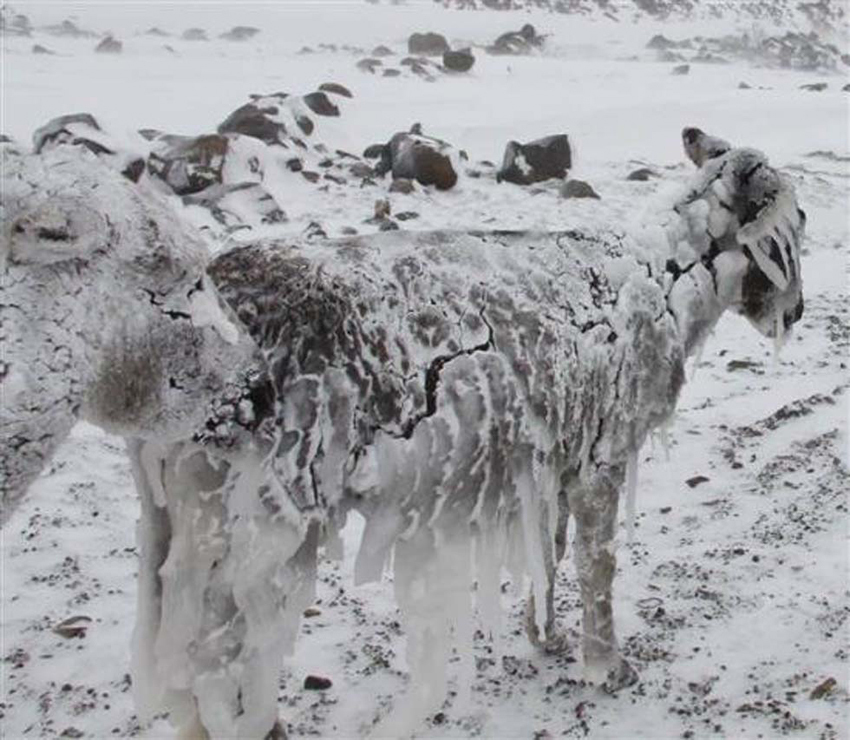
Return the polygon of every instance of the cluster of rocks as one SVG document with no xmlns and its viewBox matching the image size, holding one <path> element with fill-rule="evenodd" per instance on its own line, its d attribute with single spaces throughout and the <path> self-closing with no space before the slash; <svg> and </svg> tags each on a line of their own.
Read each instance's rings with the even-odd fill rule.
<svg viewBox="0 0 850 740">
<path fill-rule="evenodd" d="M 833 44 L 822 41 L 816 32 L 806 34 L 790 31 L 781 36 L 773 36 L 757 39 L 746 33 L 713 38 L 700 36 L 679 41 L 671 40 L 660 34 L 650 40 L 647 47 L 656 51 L 660 61 L 678 63 L 726 63 L 730 61 L 745 61 L 758 66 L 788 68 L 809 71 L 831 71 L 850 65 L 850 55 L 844 54 Z"/>
<path fill-rule="evenodd" d="M 475 57 L 470 47 L 452 49 L 447 40 L 442 34 L 431 32 L 410 34 L 407 45 L 407 54 L 396 62 L 389 60 L 397 54 L 386 46 L 380 45 L 371 50 L 369 56 L 359 60 L 356 65 L 361 71 L 386 77 L 414 76 L 431 82 L 442 74 L 466 73 L 473 68 L 475 61 Z"/>
<path fill-rule="evenodd" d="M 546 36 L 539 34 L 532 24 L 527 23 L 517 31 L 510 31 L 502 34 L 490 45 L 485 49 L 489 53 L 495 55 L 527 55 L 542 48 L 545 43 Z"/>
</svg>

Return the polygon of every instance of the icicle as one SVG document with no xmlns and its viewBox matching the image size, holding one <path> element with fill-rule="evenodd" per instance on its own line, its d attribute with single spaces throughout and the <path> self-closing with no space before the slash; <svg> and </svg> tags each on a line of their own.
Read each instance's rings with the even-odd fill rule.
<svg viewBox="0 0 850 740">
<path fill-rule="evenodd" d="M 637 456 L 638 452 L 636 447 L 631 447 L 628 453 L 626 472 L 626 511 L 627 541 L 630 546 L 634 541 L 635 520 L 636 496 L 638 477 L 638 461 Z"/>
</svg>

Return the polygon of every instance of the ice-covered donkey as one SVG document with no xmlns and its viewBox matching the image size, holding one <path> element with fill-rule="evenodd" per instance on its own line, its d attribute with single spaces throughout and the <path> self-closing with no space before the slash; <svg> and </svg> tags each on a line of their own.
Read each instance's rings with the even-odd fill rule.
<svg viewBox="0 0 850 740">
<path fill-rule="evenodd" d="M 131 183 L 84 149 L 66 146 L 38 155 L 7 155 L 3 184 L 0 464 L 4 520 L 77 419 L 87 419 L 126 438 L 141 503 L 139 604 L 134 649 L 134 690 L 142 714 L 166 710 L 185 736 L 258 737 L 281 732 L 277 720 L 278 671 L 297 634 L 300 615 L 313 597 L 318 547 L 330 545 L 350 509 L 360 511 L 367 521 L 355 568 L 358 581 L 378 578 L 390 561 L 407 636 L 411 686 L 403 706 L 382 729 L 389 734 L 406 729 L 394 719 L 419 718 L 443 701 L 453 639 L 469 670 L 474 614 L 497 634 L 502 568 L 531 578 L 533 600 L 529 632 L 547 647 L 559 647 L 552 592 L 570 515 L 576 519 L 576 564 L 584 607 L 583 650 L 586 669 L 612 690 L 632 682 L 636 674 L 619 655 L 611 614 L 618 497 L 630 462 L 650 431 L 672 415 L 687 359 L 727 307 L 743 313 L 764 335 L 781 337 L 802 313 L 799 247 L 804 221 L 791 188 L 756 151 L 701 144 L 702 131 L 685 131 L 685 143 L 699 168 L 688 192 L 652 226 L 630 234 L 573 227 L 560 233 L 396 233 L 324 242 L 265 241 L 233 249 L 208 262 L 202 245 L 147 182 Z"/>
</svg>

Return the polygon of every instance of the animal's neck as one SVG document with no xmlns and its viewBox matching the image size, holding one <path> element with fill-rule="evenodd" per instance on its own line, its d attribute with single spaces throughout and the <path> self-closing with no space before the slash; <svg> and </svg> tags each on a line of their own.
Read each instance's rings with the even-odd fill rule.
<svg viewBox="0 0 850 740">
<path fill-rule="evenodd" d="M 740 299 L 741 281 L 747 266 L 747 259 L 740 251 L 727 251 L 718 254 L 709 260 L 699 260 L 675 275 L 667 296 L 667 306 L 675 317 L 687 356 L 692 355 L 710 334 L 723 312 Z"/>
</svg>

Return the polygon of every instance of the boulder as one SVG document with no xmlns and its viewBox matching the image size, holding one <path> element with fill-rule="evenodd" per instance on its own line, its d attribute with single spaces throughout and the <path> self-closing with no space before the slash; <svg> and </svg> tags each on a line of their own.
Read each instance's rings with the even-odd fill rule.
<svg viewBox="0 0 850 740">
<path fill-rule="evenodd" d="M 682 64 L 673 68 L 671 73 L 674 75 L 681 76 L 689 74 L 690 68 L 690 64 Z"/>
<path fill-rule="evenodd" d="M 402 132 L 394 135 L 381 152 L 381 158 L 374 168 L 375 174 L 381 176 L 390 171 L 394 180 L 402 179 L 415 180 L 424 185 L 433 185 L 440 190 L 451 189 L 457 183 L 457 174 L 454 169 L 450 155 L 452 148 L 446 142 L 414 132 Z"/>
<path fill-rule="evenodd" d="M 562 185 L 560 192 L 561 196 L 566 199 L 583 198 L 600 199 L 600 197 L 588 183 L 582 180 L 570 179 Z"/>
<path fill-rule="evenodd" d="M 109 54 L 118 54 L 122 52 L 123 48 L 123 43 L 111 36 L 106 36 L 95 48 L 95 52 Z"/>
<path fill-rule="evenodd" d="M 286 126 L 272 117 L 279 113 L 279 107 L 275 105 L 258 105 L 254 103 L 247 103 L 234 111 L 216 128 L 219 134 L 235 133 L 259 139 L 269 145 L 281 144 L 287 136 Z"/>
<path fill-rule="evenodd" d="M 505 33 L 498 37 L 492 45 L 486 48 L 489 53 L 497 55 L 522 55 L 531 53 L 533 50 L 541 48 L 545 42 L 545 36 L 537 34 L 535 27 L 531 24 L 525 24 L 520 30 Z"/>
<path fill-rule="evenodd" d="M 228 31 L 221 34 L 220 38 L 231 41 L 244 41 L 254 37 L 255 36 L 260 33 L 260 29 L 249 26 L 243 26 L 235 26 Z"/>
<path fill-rule="evenodd" d="M 567 134 L 558 134 L 539 139 L 523 144 L 513 141 L 507 143 L 501 167 L 496 174 L 497 182 L 505 181 L 521 185 L 526 185 L 554 178 L 564 178 L 572 165 L 570 144 Z"/>
<path fill-rule="evenodd" d="M 127 150 L 102 129 L 94 117 L 86 112 L 56 117 L 36 130 L 33 135 L 33 149 L 36 154 L 64 145 L 84 147 L 133 182 L 138 182 L 145 169 L 144 158 L 141 153 Z"/>
<path fill-rule="evenodd" d="M 413 33 L 408 40 L 408 53 L 412 55 L 439 56 L 450 49 L 449 45 L 445 37 L 441 34 L 430 32 L 424 33 Z"/>
<path fill-rule="evenodd" d="M 331 82 L 329 83 L 322 83 L 317 90 L 334 94 L 349 98 L 353 98 L 353 95 L 348 88 L 338 83 Z"/>
<path fill-rule="evenodd" d="M 454 51 L 448 50 L 443 54 L 443 65 L 448 70 L 461 73 L 469 71 L 474 66 L 475 58 L 469 48 Z"/>
<path fill-rule="evenodd" d="M 633 171 L 626 177 L 626 180 L 643 182 L 657 177 L 657 174 L 653 170 L 643 167 L 645 168 L 640 168 Z"/>
<path fill-rule="evenodd" d="M 218 134 L 210 134 L 196 137 L 164 135 L 155 140 L 148 158 L 147 168 L 149 173 L 165 182 L 177 194 L 182 196 L 198 193 L 209 187 L 223 184 L 222 174 L 229 146 L 229 138 Z"/>
<path fill-rule="evenodd" d="M 49 55 L 53 55 L 56 53 L 51 50 L 39 44 L 34 44 L 31 50 L 33 54 Z"/>
<path fill-rule="evenodd" d="M 200 28 L 189 28 L 183 32 L 181 39 L 188 41 L 207 41 L 208 39 L 206 31 Z"/>
<path fill-rule="evenodd" d="M 304 96 L 304 102 L 312 111 L 318 115 L 332 117 L 338 117 L 340 114 L 339 108 L 331 102 L 325 92 L 317 91 Z"/>
<path fill-rule="evenodd" d="M 395 53 L 390 49 L 383 45 L 379 45 L 373 49 L 370 53 L 371 57 L 385 57 L 393 55 Z"/>
</svg>

